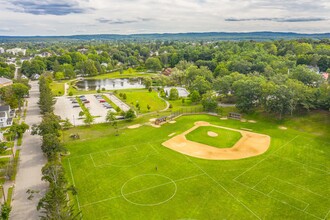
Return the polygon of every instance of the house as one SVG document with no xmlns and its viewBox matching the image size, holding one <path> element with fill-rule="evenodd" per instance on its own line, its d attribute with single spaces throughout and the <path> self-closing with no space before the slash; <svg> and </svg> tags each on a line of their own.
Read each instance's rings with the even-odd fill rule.
<svg viewBox="0 0 330 220">
<path fill-rule="evenodd" d="M 329 73 L 324 72 L 320 74 L 322 75 L 322 77 L 326 80 L 328 80 L 329 76 Z"/>
<path fill-rule="evenodd" d="M 0 54 L 6 53 L 5 52 L 4 48 L 0 47 Z"/>
<path fill-rule="evenodd" d="M 165 68 L 162 72 L 163 75 L 167 76 L 171 75 L 172 71 L 172 69 L 170 68 Z"/>
<path fill-rule="evenodd" d="M 0 106 L 0 128 L 7 127 L 11 126 L 13 122 L 13 118 L 15 117 L 15 110 L 11 109 L 9 105 L 2 105 L 4 106 Z"/>
<path fill-rule="evenodd" d="M 6 52 L 9 53 L 13 54 L 14 55 L 19 55 L 17 54 L 22 53 L 25 57 L 26 53 L 26 49 L 18 48 L 13 48 L 11 49 L 7 49 Z"/>
<path fill-rule="evenodd" d="M 309 66 L 311 65 L 308 66 L 306 67 L 312 71 L 314 71 L 314 72 L 319 74 L 320 72 L 320 71 L 319 67 L 315 66 Z"/>
<path fill-rule="evenodd" d="M 3 77 L 0 77 L 0 88 L 14 84 L 13 83 L 13 81 Z"/>
</svg>

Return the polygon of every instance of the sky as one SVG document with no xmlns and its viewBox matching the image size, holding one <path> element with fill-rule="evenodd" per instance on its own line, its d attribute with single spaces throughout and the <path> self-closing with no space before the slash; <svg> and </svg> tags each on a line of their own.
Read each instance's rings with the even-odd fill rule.
<svg viewBox="0 0 330 220">
<path fill-rule="evenodd" d="M 330 33 L 330 0 L 0 0 L 0 35 L 14 36 L 59 35 L 106 34 L 166 33 L 207 32 L 239 32 L 262 31 L 310 33 Z"/>
</svg>

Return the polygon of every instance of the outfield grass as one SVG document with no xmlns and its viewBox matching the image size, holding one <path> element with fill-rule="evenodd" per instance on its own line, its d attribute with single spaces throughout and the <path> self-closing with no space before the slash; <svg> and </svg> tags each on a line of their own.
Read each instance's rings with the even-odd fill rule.
<svg viewBox="0 0 330 220">
<path fill-rule="evenodd" d="M 65 86 L 64 84 L 66 83 L 60 82 L 52 82 L 50 85 L 50 87 L 54 96 L 63 96 L 65 92 L 64 89 L 65 91 Z"/>
<path fill-rule="evenodd" d="M 155 128 L 147 125 L 137 129 L 122 129 L 119 136 L 114 136 L 114 129 L 109 125 L 96 125 L 89 128 L 85 127 L 77 128 L 65 132 L 66 137 L 71 133 L 80 133 L 81 140 L 70 140 L 66 138 L 65 146 L 69 149 L 71 154 L 63 159 L 67 177 L 77 187 L 78 195 L 73 199 L 77 208 L 81 210 L 85 219 L 328 219 L 330 206 L 330 190 L 328 186 L 330 181 L 330 150 L 329 146 L 330 138 L 328 134 L 314 134 L 319 128 L 318 123 L 312 122 L 308 132 L 294 128 L 299 122 L 299 118 L 283 122 L 289 129 L 284 131 L 277 127 L 282 124 L 260 119 L 255 123 L 250 123 L 233 120 L 222 121 L 217 117 L 205 115 L 193 115 L 177 118 L 175 124 L 166 124 L 159 128 Z M 168 135 L 174 133 L 178 134 L 192 127 L 195 121 L 207 121 L 213 124 L 238 129 L 242 127 L 271 136 L 271 147 L 265 154 L 247 159 L 228 161 L 210 161 L 186 156 L 162 146 L 162 142 L 169 139 Z M 329 117 L 329 113 L 317 117 L 325 119 L 321 123 Z M 127 124 L 119 124 L 120 128 Z"/>
<path fill-rule="evenodd" d="M 140 109 L 139 113 L 145 113 L 149 112 L 162 110 L 166 108 L 166 104 L 163 100 L 158 97 L 158 93 L 154 91 L 150 92 L 146 89 L 136 89 L 134 90 L 121 90 L 115 95 L 119 98 L 125 102 L 129 105 L 136 109 L 136 104 L 139 103 L 140 107 Z M 127 97 L 126 100 L 119 96 L 120 93 L 125 93 Z M 147 105 L 151 106 L 150 111 L 147 109 Z"/>
<path fill-rule="evenodd" d="M 220 148 L 229 148 L 231 147 L 242 137 L 240 133 L 238 132 L 233 131 L 214 127 L 210 126 L 205 126 L 207 127 L 202 126 L 204 127 L 200 127 L 193 131 L 187 134 L 186 137 L 189 140 L 208 145 Z M 209 130 L 210 131 L 215 133 L 219 135 L 216 137 L 212 137 L 208 135 Z"/>
</svg>

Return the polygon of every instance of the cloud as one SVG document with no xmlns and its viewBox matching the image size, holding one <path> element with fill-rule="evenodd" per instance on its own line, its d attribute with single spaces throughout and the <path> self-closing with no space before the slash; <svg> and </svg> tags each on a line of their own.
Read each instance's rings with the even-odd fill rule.
<svg viewBox="0 0 330 220">
<path fill-rule="evenodd" d="M 97 18 L 96 21 L 100 22 L 98 23 L 107 24 L 128 24 L 132 23 L 145 22 L 154 20 L 156 19 L 150 18 L 143 18 L 127 19 L 128 20 L 120 19 L 113 19 L 101 18 Z"/>
<path fill-rule="evenodd" d="M 325 21 L 329 19 L 324 18 L 312 17 L 310 18 L 226 18 L 225 21 L 233 22 L 250 21 L 265 21 L 282 22 L 310 22 Z"/>
<path fill-rule="evenodd" d="M 57 15 L 59 16 L 71 14 L 79 14 L 84 13 L 89 9 L 81 7 L 80 7 L 78 2 L 74 1 L 54 0 L 16 0 L 11 2 L 12 6 L 7 9 L 17 12 L 27 13 L 37 15 Z"/>
<path fill-rule="evenodd" d="M 0 28 L 0 33 L 3 32 L 7 32 L 5 33 L 11 32 L 15 31 L 14 30 L 10 28 Z"/>
</svg>

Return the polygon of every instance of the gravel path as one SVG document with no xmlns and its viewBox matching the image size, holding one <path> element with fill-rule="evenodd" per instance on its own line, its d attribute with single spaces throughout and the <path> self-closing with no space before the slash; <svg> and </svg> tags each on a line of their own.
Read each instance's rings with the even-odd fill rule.
<svg viewBox="0 0 330 220">
<path fill-rule="evenodd" d="M 41 180 L 42 175 L 41 170 L 47 161 L 42 152 L 40 147 L 41 143 L 41 136 L 33 136 L 26 132 L 23 136 L 23 144 L 21 148 L 20 158 L 13 197 L 10 219 L 16 220 L 27 219 L 39 219 L 41 213 L 36 210 L 37 204 L 39 200 L 45 192 L 47 188 L 47 184 Z M 39 94 L 38 82 L 31 82 L 30 98 L 28 100 L 29 104 L 27 108 L 27 116 L 25 121 L 29 126 L 40 123 L 41 119 L 40 111 L 37 102 L 38 102 Z M 30 196 L 26 192 L 28 189 L 37 191 L 40 193 L 35 193 L 33 199 L 26 199 Z"/>
</svg>

